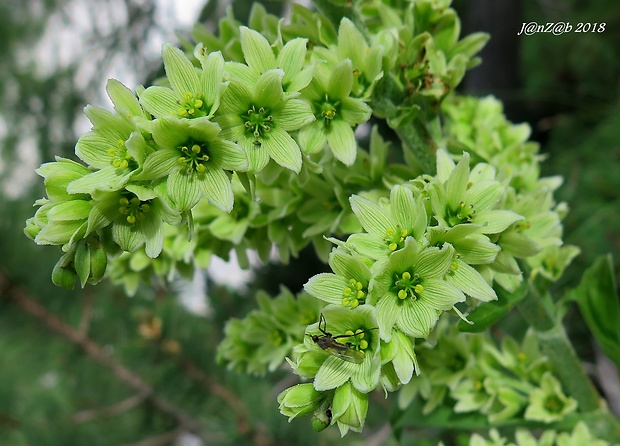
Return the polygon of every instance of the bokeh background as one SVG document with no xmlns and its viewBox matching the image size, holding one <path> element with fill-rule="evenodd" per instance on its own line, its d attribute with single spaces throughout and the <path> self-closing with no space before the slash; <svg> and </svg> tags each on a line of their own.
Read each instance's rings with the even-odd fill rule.
<svg viewBox="0 0 620 446">
<path fill-rule="evenodd" d="M 166 288 L 155 284 L 128 298 L 122 288 L 106 283 L 72 292 L 54 287 L 49 277 L 58 255 L 57 249 L 36 246 L 22 234 L 25 219 L 33 214 L 32 202 L 43 195 L 43 184 L 33 170 L 56 155 L 72 157 L 75 140 L 90 127 L 81 110 L 88 103 L 109 107 L 104 91 L 105 80 L 111 76 L 128 85 L 147 84 L 163 73 L 159 53 L 162 43 L 187 38 L 193 22 L 199 21 L 212 29 L 229 6 L 242 23 L 248 16 L 251 1 L 201 0 L 1 0 L 0 5 L 0 445 L 117 445 L 136 446 L 389 444 L 390 428 L 385 416 L 394 403 L 376 394 L 363 435 L 349 434 L 342 442 L 335 428 L 315 435 L 303 419 L 290 424 L 278 413 L 275 395 L 295 382 L 293 375 L 283 370 L 263 379 L 232 373 L 215 363 L 215 350 L 223 335 L 223 326 L 229 317 L 242 317 L 255 306 L 254 295 L 259 288 L 275 294 L 282 283 L 295 292 L 322 266 L 309 250 L 288 265 L 258 265 L 250 272 L 214 259 L 208 271 L 197 274 L 192 282 L 178 280 Z M 467 74 L 460 93 L 497 96 L 504 101 L 507 117 L 514 122 L 528 122 L 545 158 L 544 175 L 564 175 L 565 183 L 556 196 L 572 208 L 565 221 L 566 241 L 583 249 L 562 281 L 573 285 L 596 256 L 609 252 L 620 254 L 620 5 L 615 2 L 590 2 L 583 0 L 455 0 L 453 6 L 461 16 L 464 32 L 489 31 L 493 37 L 482 54 L 484 63 Z M 576 311 L 570 309 L 566 326 L 590 372 L 603 374 L 611 393 L 617 388 L 617 370 L 608 367 Z M 518 35 L 522 22 L 606 23 L 604 33 L 583 33 Z M 291 7 L 285 2 L 263 2 L 270 12 L 285 17 Z M 425 432 L 414 444 L 436 443 L 432 432 Z"/>
</svg>

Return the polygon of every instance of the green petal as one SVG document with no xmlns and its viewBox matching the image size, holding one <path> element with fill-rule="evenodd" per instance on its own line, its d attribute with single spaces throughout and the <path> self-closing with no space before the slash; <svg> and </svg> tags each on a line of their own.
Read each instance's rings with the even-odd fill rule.
<svg viewBox="0 0 620 446">
<path fill-rule="evenodd" d="M 301 170 L 302 160 L 301 153 L 298 145 L 297 144 L 288 133 L 278 128 L 273 128 L 268 134 L 268 139 L 263 139 L 263 145 L 268 152 L 271 158 L 278 164 L 283 167 L 291 170 L 297 173 Z"/>
<path fill-rule="evenodd" d="M 322 121 L 315 121 L 300 129 L 298 135 L 298 139 L 303 152 L 309 154 L 315 153 L 323 149 L 327 141 L 327 139 L 324 130 L 324 125 Z"/>
<path fill-rule="evenodd" d="M 416 214 L 419 214 L 413 195 L 413 193 L 410 189 L 403 186 L 397 186 L 393 187 L 390 194 L 390 206 L 394 220 L 400 225 L 400 227 L 408 230 L 414 226 Z"/>
<path fill-rule="evenodd" d="M 384 209 L 376 203 L 366 198 L 354 195 L 350 197 L 351 208 L 360 221 L 365 230 L 369 233 L 372 234 L 381 239 L 386 236 L 386 232 L 388 228 L 392 228 L 394 225 L 386 215 L 385 209 Z"/>
<path fill-rule="evenodd" d="M 471 265 L 492 263 L 495 259 L 501 248 L 497 245 L 490 242 L 490 241 L 486 236 L 479 234 L 474 234 L 465 238 L 455 242 L 454 246 L 460 257 L 463 261 Z"/>
<path fill-rule="evenodd" d="M 331 122 L 329 130 L 327 133 L 327 140 L 336 159 L 348 166 L 351 166 L 355 161 L 357 154 L 357 142 L 352 129 L 344 120 L 336 119 Z"/>
<path fill-rule="evenodd" d="M 421 268 L 416 264 L 422 263 L 418 260 L 420 259 L 420 249 L 417 241 L 412 237 L 407 237 L 405 241 L 405 247 L 392 253 L 389 258 L 390 267 L 394 272 L 401 273 L 414 267 L 414 272 L 419 274 L 421 278 L 425 277 L 423 273 L 428 273 L 428 270 L 435 267 L 435 264 L 431 267 Z"/>
<path fill-rule="evenodd" d="M 106 85 L 106 90 L 115 107 L 114 107 L 117 112 L 131 119 L 134 116 L 143 116 L 143 112 L 136 96 L 132 91 L 116 79 L 109 79 Z"/>
<path fill-rule="evenodd" d="M 151 86 L 140 94 L 140 102 L 147 111 L 157 118 L 160 118 L 172 116 L 177 116 L 177 112 L 179 108 L 178 95 L 173 91 L 171 89 L 159 86 Z"/>
<path fill-rule="evenodd" d="M 402 385 L 409 383 L 413 375 L 413 373 L 416 367 L 417 361 L 411 340 L 406 335 L 399 331 L 394 332 L 394 340 L 397 340 L 398 345 L 394 359 L 392 360 L 395 371 Z"/>
<path fill-rule="evenodd" d="M 437 322 L 439 316 L 439 312 L 427 305 L 419 301 L 413 302 L 406 302 L 402 307 L 397 319 L 397 325 L 403 332 L 410 336 L 418 338 L 426 338 Z"/>
<path fill-rule="evenodd" d="M 106 191 L 111 191 L 120 190 L 132 176 L 133 172 L 128 172 L 124 170 L 117 169 L 111 166 L 109 166 L 101 170 L 92 173 L 71 182 L 67 187 L 67 192 L 71 194 L 80 193 L 91 193 L 95 190 Z"/>
<path fill-rule="evenodd" d="M 454 162 L 451 157 L 445 149 L 438 149 L 437 152 L 437 172 L 436 177 L 441 183 L 445 183 L 456 166 Z"/>
<path fill-rule="evenodd" d="M 371 274 L 368 268 L 357 256 L 353 256 L 344 252 L 342 249 L 334 249 L 329 256 L 329 264 L 334 272 L 345 279 L 352 278 L 364 284 L 369 282 Z"/>
<path fill-rule="evenodd" d="M 118 214 L 116 202 L 97 202 L 93 207 L 88 217 L 87 233 L 90 233 L 98 229 L 108 226 Z M 112 208 L 112 203 L 115 206 Z"/>
<path fill-rule="evenodd" d="M 477 212 L 485 211 L 495 206 L 495 204 L 501 199 L 506 189 L 499 183 L 495 181 L 485 181 L 474 184 L 466 193 L 466 204 L 473 203 Z"/>
<path fill-rule="evenodd" d="M 489 211 L 484 211 L 474 214 L 473 222 L 477 224 L 484 225 L 481 230 L 484 234 L 495 234 L 503 231 L 516 221 L 525 219 L 522 216 L 512 211 L 504 210 L 491 210 Z"/>
<path fill-rule="evenodd" d="M 163 59 L 166 75 L 169 80 L 172 87 L 179 96 L 184 97 L 188 92 L 197 95 L 200 91 L 200 82 L 196 70 L 194 66 L 183 52 L 179 49 L 170 44 L 165 44 L 163 48 Z"/>
<path fill-rule="evenodd" d="M 150 258 L 154 258 L 158 257 L 162 250 L 164 241 L 164 226 L 162 221 L 159 217 L 159 215 L 150 215 L 142 221 L 141 224 L 146 240 L 145 252 Z"/>
<path fill-rule="evenodd" d="M 203 175 L 205 176 L 204 180 L 199 180 L 198 182 L 203 192 L 209 201 L 220 209 L 225 212 L 230 212 L 232 209 L 234 201 L 234 197 L 231 182 L 229 178 L 223 170 L 217 169 L 207 168 Z"/>
<path fill-rule="evenodd" d="M 309 85 L 312 80 L 314 72 L 315 66 L 313 63 L 294 75 L 288 84 L 284 80 L 284 85 L 286 86 L 285 90 L 289 92 L 296 92 L 301 90 L 305 88 Z M 286 71 L 285 73 L 285 80 L 286 78 Z"/>
<path fill-rule="evenodd" d="M 132 122 L 116 114 L 101 108 L 89 105 L 85 107 L 84 112 L 92 123 L 95 131 L 102 134 L 107 139 L 114 142 L 121 140 L 125 141 L 134 129 Z"/>
<path fill-rule="evenodd" d="M 351 62 L 348 58 L 340 62 L 333 70 L 328 85 L 327 93 L 331 99 L 339 99 L 348 97 L 351 91 L 353 84 L 353 70 Z"/>
<path fill-rule="evenodd" d="M 252 102 L 252 95 L 249 89 L 242 83 L 232 79 L 223 95 L 220 107 L 220 111 L 223 114 L 229 113 L 236 114 L 244 113 L 248 111 L 250 107 L 250 103 Z M 222 127 L 226 128 L 223 124 Z"/>
<path fill-rule="evenodd" d="M 217 139 L 217 137 L 221 130 L 220 126 L 216 123 L 212 122 L 206 117 L 202 117 L 200 118 L 191 119 L 188 128 L 188 133 L 191 138 L 197 141 L 205 142 L 209 142 Z"/>
<path fill-rule="evenodd" d="M 450 310 L 456 303 L 465 301 L 465 295 L 457 288 L 455 286 L 440 279 L 431 279 L 424 281 L 424 289 L 420 294 L 420 302 L 428 305 L 437 310 Z"/>
<path fill-rule="evenodd" d="M 128 223 L 115 223 L 112 227 L 112 233 L 113 239 L 120 247 L 123 251 L 133 252 L 143 245 L 145 241 L 144 235 L 140 232 L 136 226 Z"/>
<path fill-rule="evenodd" d="M 351 383 L 356 390 L 365 394 L 370 392 L 378 386 L 380 377 L 380 357 L 372 358 L 367 354 L 364 362 L 358 366 L 351 377 Z"/>
<path fill-rule="evenodd" d="M 107 151 L 111 148 L 116 148 L 116 143 L 118 140 L 114 141 L 98 133 L 92 132 L 79 138 L 75 147 L 75 152 L 78 157 L 90 166 L 100 169 L 111 166 L 111 158 Z"/>
<path fill-rule="evenodd" d="M 176 149 L 186 143 L 190 136 L 188 129 L 189 120 L 182 120 L 174 118 L 162 118 L 153 121 L 153 138 L 158 145 L 166 149 Z"/>
<path fill-rule="evenodd" d="M 268 70 L 276 67 L 276 63 L 272 48 L 266 38 L 256 31 L 255 31 L 244 26 L 240 26 L 240 40 L 243 53 L 248 66 L 260 73 L 264 73 Z"/>
<path fill-rule="evenodd" d="M 202 191 L 200 186 L 201 181 L 197 177 L 195 173 L 188 174 L 175 170 L 167 177 L 167 192 L 169 197 L 173 204 L 173 208 L 181 212 L 191 209 L 200 199 L 202 195 Z"/>
<path fill-rule="evenodd" d="M 314 386 L 316 390 L 321 391 L 330 390 L 342 386 L 351 376 L 357 364 L 351 363 L 330 355 L 322 364 L 314 379 Z"/>
<path fill-rule="evenodd" d="M 58 204 L 51 208 L 47 214 L 47 217 L 50 222 L 78 220 L 83 220 L 87 219 L 93 207 L 93 203 L 88 201 L 80 200 L 74 200 Z"/>
<path fill-rule="evenodd" d="M 386 243 L 376 237 L 375 235 L 366 233 L 358 233 L 356 234 L 352 234 L 347 240 L 347 245 L 354 249 L 357 252 L 364 256 L 374 260 L 383 258 L 388 256 L 390 253 Z"/>
<path fill-rule="evenodd" d="M 384 341 L 389 342 L 391 339 L 392 333 L 392 329 L 395 324 L 399 314 L 402 310 L 403 306 L 398 305 L 397 297 L 390 293 L 386 293 L 383 297 L 379 299 L 376 305 L 378 314 L 377 318 L 380 336 Z"/>
<path fill-rule="evenodd" d="M 459 259 L 456 261 L 458 266 L 456 270 L 452 270 L 446 275 L 445 280 L 460 289 L 461 291 L 470 296 L 481 301 L 486 302 L 493 300 L 497 300 L 497 295 L 493 289 L 475 269 Z"/>
<path fill-rule="evenodd" d="M 69 242 L 76 232 L 86 229 L 85 224 L 82 220 L 74 220 L 70 221 L 66 221 L 58 224 L 49 224 L 42 228 L 35 238 L 35 243 L 42 245 L 62 245 Z"/>
<path fill-rule="evenodd" d="M 346 57 L 350 57 L 352 62 L 358 68 L 362 68 L 356 65 L 361 64 L 364 59 L 365 54 L 364 54 L 368 46 L 365 42 L 364 36 L 360 33 L 352 22 L 348 18 L 343 18 L 341 21 L 338 32 L 338 52 Z"/>
<path fill-rule="evenodd" d="M 264 144 L 258 145 L 254 145 L 251 141 L 245 138 L 239 142 L 246 152 L 248 157 L 248 163 L 250 171 L 256 173 L 260 172 L 268 164 L 269 160 L 269 154 Z"/>
<path fill-rule="evenodd" d="M 450 175 L 448 179 L 444 184 L 445 191 L 448 205 L 451 209 L 456 209 L 459 204 L 465 197 L 466 188 L 469 180 L 469 155 L 465 152 L 462 158 Z"/>
<path fill-rule="evenodd" d="M 279 69 L 272 69 L 262 74 L 256 83 L 253 96 L 256 106 L 268 108 L 270 107 L 275 108 L 280 106 L 284 96 L 282 85 L 283 71 Z"/>
<path fill-rule="evenodd" d="M 160 178 L 168 175 L 173 172 L 178 171 L 182 168 L 179 164 L 178 160 L 180 156 L 179 152 L 177 150 L 167 149 L 162 149 L 153 153 L 147 157 L 144 163 L 142 172 L 136 175 L 136 179 L 143 180 L 150 180 Z"/>
<path fill-rule="evenodd" d="M 372 114 L 372 109 L 364 102 L 361 99 L 346 97 L 341 100 L 341 106 L 340 110 L 342 118 L 350 125 L 366 123 Z"/>
<path fill-rule="evenodd" d="M 139 165 L 142 165 L 145 159 L 146 154 L 147 146 L 146 142 L 140 131 L 133 131 L 129 139 L 125 143 L 128 153 L 137 161 Z"/>
<path fill-rule="evenodd" d="M 242 63 L 236 62 L 225 62 L 225 71 L 228 77 L 249 87 L 250 86 L 255 85 L 259 77 L 258 73 L 248 66 Z"/>
<path fill-rule="evenodd" d="M 343 291 L 348 285 L 346 280 L 342 277 L 329 273 L 321 273 L 314 276 L 304 285 L 304 290 L 316 298 L 335 305 L 342 305 Z"/>
<path fill-rule="evenodd" d="M 305 100 L 299 99 L 289 99 L 284 104 L 284 106 L 273 111 L 274 120 L 280 129 L 287 131 L 291 131 L 299 129 L 315 120 L 316 119 L 309 104 Z"/>
<path fill-rule="evenodd" d="M 283 69 L 285 74 L 282 82 L 287 83 L 291 82 L 292 77 L 304 68 L 306 55 L 308 39 L 302 38 L 296 38 L 289 41 L 282 49 L 278 55 L 276 61 L 276 66 Z"/>
<path fill-rule="evenodd" d="M 222 80 L 224 75 L 224 60 L 220 52 L 219 51 L 211 53 L 207 56 L 200 78 L 201 88 L 202 86 L 203 99 L 209 106 L 213 106 L 219 98 L 221 91 Z M 215 110 L 211 110 L 212 113 Z"/>
<path fill-rule="evenodd" d="M 430 247 L 421 251 L 414 266 L 414 271 L 423 279 L 431 279 L 437 277 L 442 277 L 450 268 L 454 254 L 454 249 L 451 245 L 446 243 L 441 250 L 435 247 Z"/>
<path fill-rule="evenodd" d="M 227 140 L 217 140 L 210 143 L 208 149 L 214 163 L 219 167 L 228 170 L 244 171 L 248 169 L 248 159 L 245 150 L 239 145 Z"/>
</svg>

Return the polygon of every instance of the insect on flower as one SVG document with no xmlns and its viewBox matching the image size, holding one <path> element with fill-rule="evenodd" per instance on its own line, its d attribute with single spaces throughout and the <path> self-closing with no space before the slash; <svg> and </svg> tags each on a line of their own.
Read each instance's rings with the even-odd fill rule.
<svg viewBox="0 0 620 446">
<path fill-rule="evenodd" d="M 322 313 L 321 315 L 318 328 L 322 335 L 308 335 L 320 348 L 332 355 L 352 363 L 361 364 L 364 360 L 365 354 L 362 350 L 368 346 L 368 341 L 361 339 L 365 333 L 378 328 L 362 330 L 358 330 L 354 333 L 339 335 L 335 336 L 328 332 L 326 328 L 326 321 Z M 356 338 L 357 341 L 354 346 L 354 342 L 341 343 L 337 341 L 337 339 L 347 338 L 351 339 Z M 360 350 L 353 348 L 358 346 Z"/>
</svg>

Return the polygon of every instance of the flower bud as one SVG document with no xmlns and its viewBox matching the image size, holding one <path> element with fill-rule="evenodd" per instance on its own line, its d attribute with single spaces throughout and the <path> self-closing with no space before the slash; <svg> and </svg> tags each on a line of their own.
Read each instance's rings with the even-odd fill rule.
<svg viewBox="0 0 620 446">
<path fill-rule="evenodd" d="M 95 284 L 101 281 L 105 273 L 108 261 L 106 251 L 101 245 L 96 248 L 90 248 L 90 277 L 89 279 L 90 283 Z"/>
<path fill-rule="evenodd" d="M 54 268 L 52 272 L 52 280 L 55 285 L 64 288 L 71 290 L 75 287 L 76 275 L 73 269 L 62 266 L 63 265 L 65 256 L 63 256 L 57 263 Z"/>
<path fill-rule="evenodd" d="M 279 408 L 282 414 L 289 417 L 289 421 L 299 416 L 305 415 L 317 410 L 321 404 L 326 398 L 325 392 L 320 392 L 315 389 L 312 383 L 305 383 L 296 385 L 285 390 L 277 396 L 277 400 L 280 405 Z"/>
</svg>

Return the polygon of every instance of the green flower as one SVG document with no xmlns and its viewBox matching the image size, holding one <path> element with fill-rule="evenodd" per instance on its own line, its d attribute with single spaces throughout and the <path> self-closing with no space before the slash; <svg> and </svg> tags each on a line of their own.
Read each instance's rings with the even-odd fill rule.
<svg viewBox="0 0 620 446">
<path fill-rule="evenodd" d="M 346 243 L 362 255 L 371 259 L 381 259 L 403 248 L 407 239 L 411 237 L 419 241 L 423 239 L 427 226 L 427 216 L 425 208 L 420 199 L 415 199 L 411 190 L 402 186 L 396 186 L 391 189 L 389 205 L 383 206 L 363 197 L 353 195 L 350 199 L 352 209 L 367 233 L 350 235 Z"/>
<path fill-rule="evenodd" d="M 167 43 L 162 50 L 164 66 L 171 88 L 152 86 L 146 89 L 140 96 L 140 102 L 148 112 L 157 118 L 172 116 L 191 119 L 192 118 L 211 117 L 219 107 L 221 94 L 226 85 L 223 81 L 224 65 L 224 60 L 220 52 L 211 53 L 207 57 L 205 48 L 200 44 L 195 47 L 194 55 L 201 63 L 201 69 L 197 69 L 182 51 Z"/>
<path fill-rule="evenodd" d="M 350 348 L 356 356 L 363 358 L 361 363 L 351 362 L 336 354 L 335 349 L 331 348 L 322 349 L 312 338 L 313 336 L 322 337 L 326 335 L 320 329 L 320 323 L 310 325 L 307 329 L 303 344 L 296 347 L 294 351 L 298 354 L 296 363 L 292 364 L 297 374 L 306 377 L 314 377 L 314 388 L 320 391 L 335 389 L 350 381 L 359 392 L 366 393 L 371 391 L 378 385 L 380 370 L 379 337 L 376 332 L 376 309 L 368 305 L 362 305 L 353 309 L 333 305 L 329 305 L 323 309 L 322 313 L 326 322 L 325 331 L 333 336 L 348 336 L 335 339 L 339 344 Z"/>
<path fill-rule="evenodd" d="M 148 150 L 147 144 L 136 122 L 129 117 L 136 115 L 143 117 L 143 112 L 137 100 L 130 91 L 119 82 L 114 80 L 109 80 L 107 86 L 110 97 L 118 104 L 117 108 L 124 111 L 124 114 L 112 113 L 100 108 L 89 106 L 85 108 L 85 113 L 93 124 L 93 130 L 79 139 L 76 145 L 75 151 L 78 157 L 97 171 L 71 182 L 67 190 L 71 193 L 91 193 L 95 190 L 112 191 L 121 189 L 131 178 L 144 161 Z"/>
<path fill-rule="evenodd" d="M 173 211 L 159 198 L 155 192 L 142 186 L 128 185 L 121 191 L 111 192 L 94 192 L 93 197 L 95 204 L 88 218 L 88 226 L 87 233 L 112 225 L 112 237 L 115 243 L 124 251 L 133 252 L 145 244 L 147 255 L 153 259 L 161 253 L 164 240 L 164 221 L 170 224 L 180 224 L 180 215 Z"/>
<path fill-rule="evenodd" d="M 381 341 L 382 382 L 387 390 L 394 391 L 399 386 L 404 385 L 409 383 L 413 375 L 414 371 L 419 375 L 420 371 L 413 345 L 412 340 L 398 329 L 394 328 L 390 342 Z M 389 370 L 388 375 L 394 372 L 392 379 L 388 382 L 384 381 L 384 373 Z"/>
<path fill-rule="evenodd" d="M 347 382 L 340 386 L 336 389 L 332 404 L 332 423 L 336 422 L 342 437 L 350 430 L 357 432 L 362 432 L 368 408 L 368 395 L 356 388 L 354 384 Z"/>
<path fill-rule="evenodd" d="M 565 395 L 562 390 L 560 382 L 548 371 L 542 377 L 539 388 L 534 389 L 529 396 L 529 403 L 524 416 L 526 420 L 540 421 L 546 423 L 550 423 L 560 421 L 567 415 L 573 412 L 577 409 L 577 402 L 572 398 Z"/>
<path fill-rule="evenodd" d="M 354 81 L 353 70 L 349 59 L 341 62 L 331 70 L 326 64 L 319 64 L 312 82 L 302 92 L 302 96 L 310 102 L 316 120 L 300 130 L 299 135 L 300 144 L 305 153 L 315 153 L 321 150 L 328 143 L 336 159 L 348 166 L 354 164 L 357 154 L 357 142 L 352 128 L 367 121 L 372 113 L 372 109 L 360 99 L 350 97 Z"/>
<path fill-rule="evenodd" d="M 371 276 L 371 273 L 367 265 L 362 262 L 358 257 L 348 254 L 341 249 L 334 249 L 329 257 L 329 265 L 335 273 L 321 273 L 313 277 L 304 285 L 304 289 L 311 295 L 319 299 L 332 304 L 341 305 L 348 307 L 355 308 L 364 303 L 368 294 L 368 287 Z"/>
<path fill-rule="evenodd" d="M 289 422 L 295 418 L 301 416 L 317 411 L 327 397 L 325 392 L 318 392 L 311 383 L 305 383 L 296 385 L 285 390 L 278 395 L 277 400 L 281 414 L 289 417 Z"/>
<path fill-rule="evenodd" d="M 454 251 L 453 247 L 446 243 L 442 249 L 434 247 L 421 249 L 414 238 L 408 237 L 405 243 L 405 247 L 390 255 L 388 259 L 372 267 L 376 273 L 371 282 L 370 289 L 369 302 L 377 307 L 380 338 L 389 342 L 392 334 L 392 327 L 395 325 L 407 335 L 420 338 L 426 338 L 436 323 L 442 311 L 452 309 L 456 303 L 464 301 L 465 297 L 459 289 L 442 279 L 451 267 Z"/>
<path fill-rule="evenodd" d="M 607 446 L 611 445 L 607 441 L 596 438 L 589 430 L 586 424 L 582 421 L 576 424 L 571 434 L 567 433 L 559 433 L 556 442 L 557 446 L 579 446 L 583 445 L 594 446 Z"/>
<path fill-rule="evenodd" d="M 315 119 L 308 104 L 304 100 L 286 97 L 282 85 L 284 73 L 281 69 L 271 69 L 259 75 L 252 71 L 247 73 L 250 78 L 241 80 L 233 77 L 229 86 L 223 96 L 222 103 L 216 119 L 222 127 L 222 137 L 239 143 L 247 152 L 250 170 L 258 173 L 266 166 L 270 158 L 283 167 L 299 173 L 302 163 L 301 153 L 298 145 L 288 132 L 297 130 Z"/>
<path fill-rule="evenodd" d="M 297 92 L 307 86 L 311 81 L 314 69 L 313 65 L 306 66 L 307 38 L 294 38 L 282 46 L 281 37 L 277 43 L 279 48 L 278 55 L 274 56 L 274 50 L 265 37 L 258 32 L 241 25 L 240 30 L 240 38 L 241 46 L 247 65 L 231 62 L 226 64 L 226 71 L 233 77 L 248 85 L 256 82 L 256 77 L 270 70 L 279 68 L 283 70 L 282 86 L 284 91 L 288 93 Z"/>
<path fill-rule="evenodd" d="M 463 153 L 462 159 L 456 166 L 445 150 L 437 150 L 437 180 L 431 183 L 428 190 L 431 200 L 433 215 L 440 225 L 451 227 L 467 223 L 480 225 L 479 231 L 484 234 L 496 234 L 503 231 L 516 221 L 524 218 L 511 210 L 495 210 L 494 208 L 502 198 L 506 188 L 500 183 L 494 180 L 495 174 L 494 167 L 481 163 L 476 165 L 474 170 L 470 172 L 469 163 L 469 153 Z"/>
<path fill-rule="evenodd" d="M 163 118 L 153 121 L 153 138 L 161 148 L 147 157 L 143 167 L 143 171 L 136 179 L 149 180 L 165 177 L 167 197 L 175 209 L 182 212 L 191 209 L 204 195 L 211 203 L 228 213 L 233 207 L 233 190 L 227 170 L 246 170 L 247 160 L 244 150 L 238 145 L 220 138 L 220 127 L 206 118 L 196 118 L 191 120 L 170 118 Z"/>
</svg>

